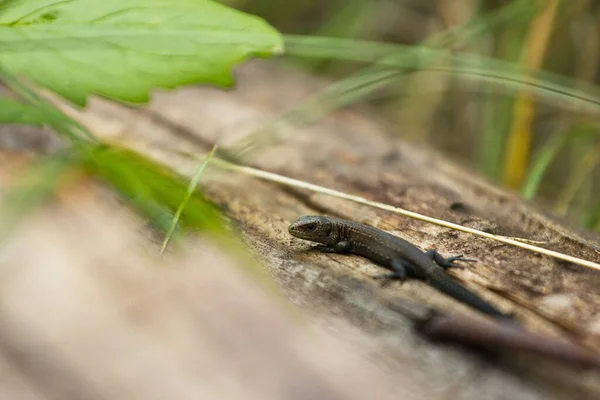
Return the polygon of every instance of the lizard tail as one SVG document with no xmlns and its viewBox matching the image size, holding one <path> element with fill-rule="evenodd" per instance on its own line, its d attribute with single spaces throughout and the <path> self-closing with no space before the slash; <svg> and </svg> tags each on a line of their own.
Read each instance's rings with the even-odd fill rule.
<svg viewBox="0 0 600 400">
<path fill-rule="evenodd" d="M 490 316 L 504 318 L 513 319 L 512 315 L 504 313 L 480 297 L 476 294 L 460 284 L 453 279 L 442 270 L 435 270 L 427 279 L 429 284 L 446 294 Z"/>
</svg>

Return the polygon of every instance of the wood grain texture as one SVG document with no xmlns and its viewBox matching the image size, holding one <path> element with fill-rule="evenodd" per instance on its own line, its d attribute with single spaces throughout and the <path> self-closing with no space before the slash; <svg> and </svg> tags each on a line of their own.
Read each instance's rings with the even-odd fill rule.
<svg viewBox="0 0 600 400">
<path fill-rule="evenodd" d="M 207 240 L 189 242 L 188 251 L 161 260 L 156 256 L 158 249 L 137 234 L 142 224 L 101 187 L 83 182 L 76 187 L 62 192 L 59 200 L 23 225 L 4 247 L 0 259 L 2 301 L 0 305 L 0 367 L 4 372 L 0 381 L 0 394 L 6 399 L 204 399 L 272 399 L 291 398 L 358 399 L 374 395 L 378 398 L 395 399 L 398 388 L 391 378 L 381 375 L 362 350 L 351 352 L 332 335 L 303 323 L 300 314 L 289 312 L 280 298 L 257 283 Z M 421 398 L 429 392 L 401 377 L 403 391 L 411 398 Z"/>
<path fill-rule="evenodd" d="M 453 275 L 483 297 L 518 315 L 530 328 L 600 348 L 600 273 L 483 239 L 394 215 L 387 212 L 211 168 L 205 179 L 205 190 L 236 223 L 247 244 L 289 300 L 307 312 L 309 322 L 343 345 L 350 355 L 358 357 L 382 385 L 363 384 L 371 389 L 381 388 L 381 396 L 407 390 L 420 395 L 416 398 L 511 399 L 573 398 L 574 393 L 589 399 L 600 395 L 598 373 L 509 353 L 491 361 L 463 349 L 431 344 L 413 331 L 411 318 L 388 305 L 396 303 L 417 313 L 428 308 L 468 313 L 473 311 L 416 280 L 382 289 L 370 277 L 382 271 L 363 258 L 305 252 L 308 244 L 287 235 L 287 224 L 302 214 L 330 214 L 377 226 L 425 248 L 435 248 L 444 255 L 463 254 L 478 261 Z M 600 246 L 593 235 L 576 232 L 510 193 L 497 188 L 433 151 L 390 138 L 389 130 L 366 113 L 345 109 L 307 128 L 280 127 L 276 140 L 248 160 L 254 166 L 482 230 L 546 241 L 547 247 L 599 262 Z M 230 93 L 208 88 L 192 88 L 156 96 L 150 106 L 137 110 L 94 99 L 86 111 L 72 113 L 107 140 L 122 142 L 190 176 L 199 164 L 179 155 L 177 151 L 206 152 L 216 143 L 226 147 L 264 122 L 295 105 L 325 84 L 290 69 L 259 61 L 240 70 L 238 87 Z M 124 284 L 128 268 L 153 277 L 148 287 L 166 288 L 160 277 L 163 272 L 146 272 L 137 260 L 116 269 L 121 273 L 98 273 L 88 261 L 79 260 L 81 273 L 88 283 L 72 280 L 70 269 L 64 277 L 71 285 L 66 292 L 82 290 L 84 284 L 120 286 L 116 292 L 109 291 L 92 301 L 103 305 L 134 289 Z M 185 296 L 172 305 L 168 299 L 165 314 L 177 308 L 183 320 L 191 319 L 198 302 L 208 304 L 212 297 L 238 292 L 246 284 L 227 286 L 228 278 L 223 278 L 223 286 L 202 295 L 202 277 L 186 282 Z M 46 338 L 48 326 L 34 325 L 36 308 L 30 305 L 27 324 L 21 326 L 32 336 L 11 335 L 15 319 L 2 324 L 11 349 L 17 349 L 9 364 L 39 353 L 26 348 Z M 188 354 L 174 352 L 171 363 L 154 372 L 154 385 L 172 375 L 176 383 L 164 390 L 189 386 L 190 390 L 205 390 L 188 378 Z M 260 309 L 274 307 L 271 300 L 259 304 L 239 304 L 239 316 L 250 308 L 253 312 L 227 325 L 219 325 L 196 354 L 200 358 L 213 341 L 254 321 Z M 257 341 L 277 346 L 279 338 L 304 330 L 288 322 L 261 321 L 247 346 Z M 304 378 L 300 387 L 329 392 L 316 382 L 346 375 L 337 365 Z M 82 369 L 89 375 L 82 376 L 83 389 L 107 393 L 92 382 L 95 369 L 110 370 L 110 362 L 100 359 Z M 106 382 L 120 382 L 117 391 L 143 394 L 136 376 L 106 377 Z M 161 349 L 173 340 L 169 332 L 157 333 L 171 322 L 144 324 Z M 208 335 L 200 322 L 193 326 L 180 327 L 183 343 L 177 351 L 197 346 L 188 333 Z M 77 315 L 59 321 L 64 327 L 54 333 L 53 341 L 77 335 Z M 240 360 L 240 372 L 272 361 L 269 350 L 260 359 Z M 293 370 L 282 369 L 270 382 L 288 390 L 296 384 L 284 377 Z M 109 216 L 102 215 L 103 232 L 121 235 Z M 112 339 L 128 338 L 129 333 L 119 330 L 123 320 L 113 321 Z M 26 367 L 19 369 L 24 376 L 45 374 L 44 366 Z M 74 362 L 75 354 L 63 342 L 59 360 Z M 143 314 L 161 307 L 156 299 L 138 306 Z M 82 344 L 83 348 L 102 346 L 104 338 L 99 335 Z M 336 393 L 339 399 L 365 394 L 352 386 L 352 390 Z M 127 246 L 120 246 L 109 259 L 127 258 Z M 60 366 L 58 375 L 68 380 L 71 364 Z M 143 357 L 148 346 L 131 349 L 135 357 Z M 36 274 L 23 272 L 23 285 Z M 37 280 L 26 289 L 37 292 L 36 285 L 46 284 Z M 70 256 L 70 248 L 52 251 Z M 89 350 L 80 357 L 100 357 Z M 103 306 L 93 320 L 102 321 Z M 140 376 L 151 376 L 150 367 Z M 6 315 L 15 315 L 15 310 L 7 309 Z"/>
</svg>

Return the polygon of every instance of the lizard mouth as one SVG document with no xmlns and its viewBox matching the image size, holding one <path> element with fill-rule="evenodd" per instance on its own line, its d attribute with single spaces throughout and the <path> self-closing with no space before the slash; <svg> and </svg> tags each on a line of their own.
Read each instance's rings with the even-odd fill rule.
<svg viewBox="0 0 600 400">
<path fill-rule="evenodd" d="M 313 239 L 314 229 L 310 230 L 307 230 L 306 222 L 302 221 L 296 221 L 288 226 L 288 231 L 291 235 L 302 239 L 311 240 Z"/>
<path fill-rule="evenodd" d="M 296 223 L 292 223 L 288 228 L 288 232 L 293 236 L 304 239 L 306 236 L 302 230 L 303 229 L 299 229 L 297 224 Z"/>
</svg>

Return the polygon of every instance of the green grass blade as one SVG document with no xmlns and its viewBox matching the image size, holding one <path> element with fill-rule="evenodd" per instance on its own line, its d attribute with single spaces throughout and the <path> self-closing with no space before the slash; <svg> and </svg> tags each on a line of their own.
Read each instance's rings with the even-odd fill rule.
<svg viewBox="0 0 600 400">
<path fill-rule="evenodd" d="M 455 52 L 451 54 L 452 67 L 429 66 L 440 57 L 449 57 L 447 52 L 423 46 L 405 46 L 386 44 L 375 42 L 313 37 L 308 38 L 288 35 L 285 39 L 288 54 L 303 57 L 321 57 L 328 55 L 351 61 L 369 62 L 375 60 L 376 64 L 390 68 L 407 71 L 416 70 L 427 70 L 442 73 L 448 73 L 477 82 L 491 83 L 496 85 L 495 90 L 502 89 L 512 94 L 519 90 L 524 90 L 545 100 L 568 109 L 579 107 L 595 114 L 600 113 L 600 88 L 596 85 L 584 83 L 546 71 L 537 72 L 525 70 L 518 64 L 471 53 Z"/>
<path fill-rule="evenodd" d="M 573 201 L 581 191 L 586 181 L 592 177 L 592 171 L 597 167 L 600 162 L 600 143 L 596 144 L 592 142 L 586 150 L 578 153 L 583 153 L 570 171 L 570 175 L 566 183 L 557 196 L 553 211 L 558 215 L 566 215 L 569 209 L 573 207 Z"/>
<path fill-rule="evenodd" d="M 0 123 L 5 124 L 17 123 L 24 124 L 29 124 L 39 126 L 46 125 L 48 121 L 43 112 L 42 112 L 36 107 L 26 104 L 24 104 L 14 100 L 5 98 L 0 98 Z"/>
<path fill-rule="evenodd" d="M 528 174 L 521 191 L 522 195 L 527 199 L 533 199 L 545 173 L 550 164 L 555 160 L 560 151 L 568 145 L 572 141 L 597 134 L 598 128 L 597 124 L 579 124 L 574 126 L 566 132 L 556 135 L 545 144 L 537 153 L 534 157 Z"/>
<path fill-rule="evenodd" d="M 584 222 L 587 227 L 597 232 L 600 232 L 600 202 L 598 202 L 590 209 L 586 218 Z"/>
<path fill-rule="evenodd" d="M 155 227 L 163 233 L 168 231 L 176 211 L 188 193 L 186 180 L 160 164 L 151 160 L 140 154 L 128 149 L 106 145 L 97 147 L 91 150 L 85 166 L 91 173 L 109 183 L 131 204 L 150 220 Z M 198 229 L 218 235 L 222 234 L 224 229 L 219 208 L 196 191 L 189 197 L 188 204 L 182 212 L 180 218 L 182 225 L 187 228 Z"/>
<path fill-rule="evenodd" d="M 277 128 L 280 124 L 302 126 L 311 123 L 334 110 L 362 99 L 379 88 L 411 72 L 419 70 L 428 70 L 448 74 L 484 84 L 476 86 L 478 91 L 506 92 L 510 94 L 527 92 L 547 101 L 567 109 L 574 108 L 594 114 L 600 114 L 600 87 L 591 84 L 577 83 L 579 89 L 574 89 L 576 81 L 539 70 L 533 78 L 530 71 L 525 71 L 517 64 L 471 54 L 457 52 L 451 54 L 449 66 L 438 67 L 432 62 L 443 56 L 448 58 L 448 53 L 423 46 L 399 46 L 374 42 L 312 37 L 285 36 L 287 52 L 297 56 L 316 57 L 333 55 L 343 59 L 355 61 L 366 61 L 377 60 L 375 65 L 327 87 L 306 100 L 293 109 L 277 117 L 225 149 L 220 149 L 219 156 L 232 161 L 243 162 L 244 158 L 257 149 L 272 144 L 281 138 Z"/>
<path fill-rule="evenodd" d="M 82 125 L 51 104 L 36 93 L 35 90 L 22 83 L 0 64 L 0 79 L 17 94 L 29 103 L 30 107 L 37 109 L 34 113 L 39 121 L 43 121 L 72 142 L 81 145 L 98 142 L 94 135 L 86 128 Z M 12 122 L 20 122 L 16 120 Z"/>
<path fill-rule="evenodd" d="M 204 172 L 207 166 L 214 154 L 217 148 L 216 144 L 201 164 L 191 180 L 187 190 L 186 196 L 182 201 L 176 211 L 172 221 L 171 225 L 168 230 L 162 245 L 160 253 L 162 255 L 166 249 L 171 238 L 177 226 L 178 226 L 181 215 L 184 209 L 185 208 L 199 183 L 200 179 Z"/>
<path fill-rule="evenodd" d="M 454 48 L 462 44 L 471 42 L 474 39 L 478 39 L 484 35 L 490 35 L 496 28 L 509 28 L 517 24 L 530 22 L 543 6 L 529 0 L 513 1 L 494 11 L 478 16 L 465 25 L 450 29 L 436 36 L 433 42 L 436 46 L 447 48 L 450 44 Z"/>
</svg>

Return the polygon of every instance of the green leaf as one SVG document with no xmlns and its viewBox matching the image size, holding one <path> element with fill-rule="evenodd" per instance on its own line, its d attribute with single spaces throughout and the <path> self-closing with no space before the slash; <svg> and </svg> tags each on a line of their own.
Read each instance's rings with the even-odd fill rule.
<svg viewBox="0 0 600 400">
<path fill-rule="evenodd" d="M 39 126 L 47 123 L 47 119 L 44 112 L 43 112 L 36 107 L 25 104 L 9 99 L 0 98 L 0 123 L 6 124 L 13 123 L 20 123 L 37 125 Z"/>
<path fill-rule="evenodd" d="M 237 64 L 252 56 L 268 56 L 282 51 L 282 39 L 276 30 L 260 19 L 208 0 L 13 0 L 0 4 L 0 62 L 13 74 L 25 74 L 38 83 L 81 105 L 85 104 L 87 96 L 93 93 L 125 101 L 140 103 L 149 100 L 149 91 L 154 87 L 171 88 L 197 82 L 229 86 L 233 82 L 231 69 Z"/>
</svg>

